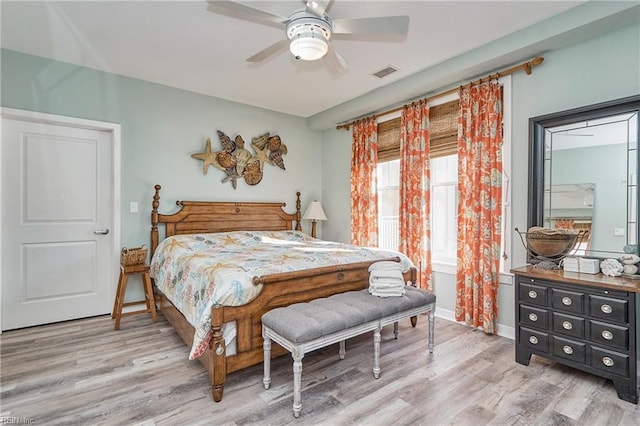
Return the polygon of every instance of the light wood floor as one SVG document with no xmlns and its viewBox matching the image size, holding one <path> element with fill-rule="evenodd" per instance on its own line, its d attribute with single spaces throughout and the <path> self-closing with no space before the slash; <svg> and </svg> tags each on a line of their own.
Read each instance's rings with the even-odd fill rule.
<svg viewBox="0 0 640 426">
<path fill-rule="evenodd" d="M 431 356 L 426 349 L 427 320 L 420 316 L 417 329 L 412 329 L 406 320 L 400 325 L 400 339 L 393 340 L 392 326 L 384 330 L 381 353 L 382 376 L 377 380 L 372 377 L 372 341 L 369 335 L 347 341 L 347 357 L 341 362 L 337 355 L 337 345 L 306 355 L 303 361 L 302 416 L 296 420 L 291 415 L 292 389 L 291 357 L 284 356 L 272 361 L 272 385 L 267 392 L 262 387 L 262 365 L 256 366 L 229 375 L 222 402 L 213 403 L 206 373 L 198 362 L 187 361 L 188 349 L 161 315 L 155 325 L 146 314 L 123 319 L 120 331 L 114 331 L 108 316 L 7 332 L 0 336 L 1 360 L 1 422 L 18 418 L 37 425 L 280 425 L 284 424 L 315 425 L 396 425 L 413 424 L 436 425 L 640 425 L 640 407 L 618 399 L 611 382 L 535 357 L 528 368 L 515 363 L 513 342 L 440 319 L 436 319 L 435 352 Z"/>
</svg>

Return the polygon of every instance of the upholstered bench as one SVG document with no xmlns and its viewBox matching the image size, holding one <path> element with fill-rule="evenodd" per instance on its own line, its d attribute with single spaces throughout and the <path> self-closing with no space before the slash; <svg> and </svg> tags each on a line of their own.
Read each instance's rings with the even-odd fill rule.
<svg viewBox="0 0 640 426">
<path fill-rule="evenodd" d="M 374 342 L 374 357 L 373 376 L 378 379 L 381 370 L 379 362 L 380 354 L 381 328 L 394 322 L 397 338 L 397 320 L 413 317 L 429 311 L 429 331 L 428 344 L 429 352 L 433 353 L 434 331 L 435 295 L 424 290 L 407 286 L 405 296 L 383 298 L 370 295 L 366 289 L 361 291 L 352 291 L 272 310 L 262 316 L 262 332 L 264 352 L 264 375 L 263 382 L 265 389 L 269 388 L 271 380 L 270 373 L 271 344 L 272 340 L 292 353 L 293 360 L 294 388 L 293 415 L 299 417 L 301 410 L 301 383 L 302 359 L 305 353 L 339 342 L 340 344 L 339 355 L 342 360 L 345 354 L 345 340 L 373 330 Z"/>
</svg>

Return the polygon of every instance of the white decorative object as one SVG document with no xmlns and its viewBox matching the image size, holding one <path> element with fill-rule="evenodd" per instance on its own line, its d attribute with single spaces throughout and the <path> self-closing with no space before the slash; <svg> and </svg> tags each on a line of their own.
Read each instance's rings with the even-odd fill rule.
<svg viewBox="0 0 640 426">
<path fill-rule="evenodd" d="M 639 266 L 626 264 L 626 265 L 623 266 L 623 273 L 626 274 L 633 275 L 637 273 L 638 271 L 638 267 Z"/>
<path fill-rule="evenodd" d="M 604 275 L 611 276 L 620 276 L 623 270 L 622 264 L 616 259 L 606 259 L 601 262 L 600 267 Z"/>
<path fill-rule="evenodd" d="M 566 257 L 562 260 L 563 268 L 564 270 L 570 272 L 586 273 L 591 274 L 596 274 L 600 272 L 599 261 L 598 259 L 587 258 L 579 257 Z"/>
<path fill-rule="evenodd" d="M 621 256 L 620 257 L 619 259 L 623 264 L 628 265 L 632 265 L 636 264 L 640 262 L 640 256 L 639 256 L 635 254 L 625 254 Z"/>
</svg>

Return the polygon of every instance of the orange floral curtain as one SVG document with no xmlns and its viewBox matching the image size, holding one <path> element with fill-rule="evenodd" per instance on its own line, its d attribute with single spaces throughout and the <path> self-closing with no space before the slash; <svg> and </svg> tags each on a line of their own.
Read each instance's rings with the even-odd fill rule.
<svg viewBox="0 0 640 426">
<path fill-rule="evenodd" d="M 503 140 L 502 129 L 503 105 L 501 88 L 496 82 L 490 82 L 460 89 L 460 109 L 458 137 L 458 190 L 459 196 L 458 211 L 457 274 L 455 318 L 459 321 L 464 321 L 468 326 L 481 327 L 485 333 L 495 333 L 497 329 L 497 317 L 498 313 L 497 296 L 499 279 L 501 232 L 502 188 L 502 150 Z"/>
<path fill-rule="evenodd" d="M 352 148 L 351 171 L 351 243 L 355 245 L 372 246 L 378 246 L 378 207 L 376 170 L 377 166 L 377 124 L 374 116 L 360 121 L 354 124 L 352 136 L 353 140 Z"/>
<path fill-rule="evenodd" d="M 555 222 L 555 226 L 556 228 L 565 229 L 573 229 L 574 227 L 575 221 L 572 219 L 556 219 Z"/>
<path fill-rule="evenodd" d="M 400 198 L 399 225 L 399 251 L 407 255 L 419 269 L 418 283 L 420 287 L 431 290 L 430 227 L 430 200 L 429 109 L 425 102 L 419 102 L 405 107 L 401 112 L 400 135 L 400 187 L 399 194 Z"/>
</svg>

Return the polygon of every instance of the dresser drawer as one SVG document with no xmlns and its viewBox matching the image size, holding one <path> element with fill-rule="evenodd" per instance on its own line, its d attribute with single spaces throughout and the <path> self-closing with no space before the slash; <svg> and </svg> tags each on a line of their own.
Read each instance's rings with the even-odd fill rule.
<svg viewBox="0 0 640 426">
<path fill-rule="evenodd" d="M 584 338 L 585 334 L 585 320 L 584 318 L 553 312 L 553 331 L 558 333 L 577 338 Z"/>
<path fill-rule="evenodd" d="M 555 355 L 575 362 L 584 364 L 586 360 L 586 344 L 563 338 L 556 336 L 552 336 L 552 353 Z"/>
<path fill-rule="evenodd" d="M 594 343 L 610 346 L 621 349 L 625 351 L 629 349 L 629 327 L 618 326 L 593 320 L 590 320 L 590 327 L 589 340 Z"/>
<path fill-rule="evenodd" d="M 548 330 L 550 325 L 549 318 L 549 312 L 545 309 L 521 305 L 520 308 L 520 322 L 522 325 L 531 326 L 543 329 Z"/>
<path fill-rule="evenodd" d="M 593 346 L 591 348 L 591 366 L 597 369 L 622 376 L 629 377 L 629 356 L 625 354 L 608 350 Z"/>
<path fill-rule="evenodd" d="M 575 292 L 553 288 L 552 290 L 552 305 L 554 309 L 572 313 L 580 314 L 584 314 L 584 306 L 585 294 L 583 293 Z"/>
<path fill-rule="evenodd" d="M 628 323 L 628 301 L 623 299 L 616 299 L 594 295 L 589 295 L 589 314 L 593 317 L 604 319 L 608 321 L 613 321 L 621 323 Z"/>
<path fill-rule="evenodd" d="M 529 305 L 533 305 L 547 307 L 547 287 L 524 283 L 521 282 L 519 288 L 519 300 L 523 303 Z"/>
<path fill-rule="evenodd" d="M 529 329 L 525 327 L 520 327 L 520 344 L 539 351 L 544 352 L 548 352 L 549 348 L 549 335 L 546 333 Z"/>
</svg>

